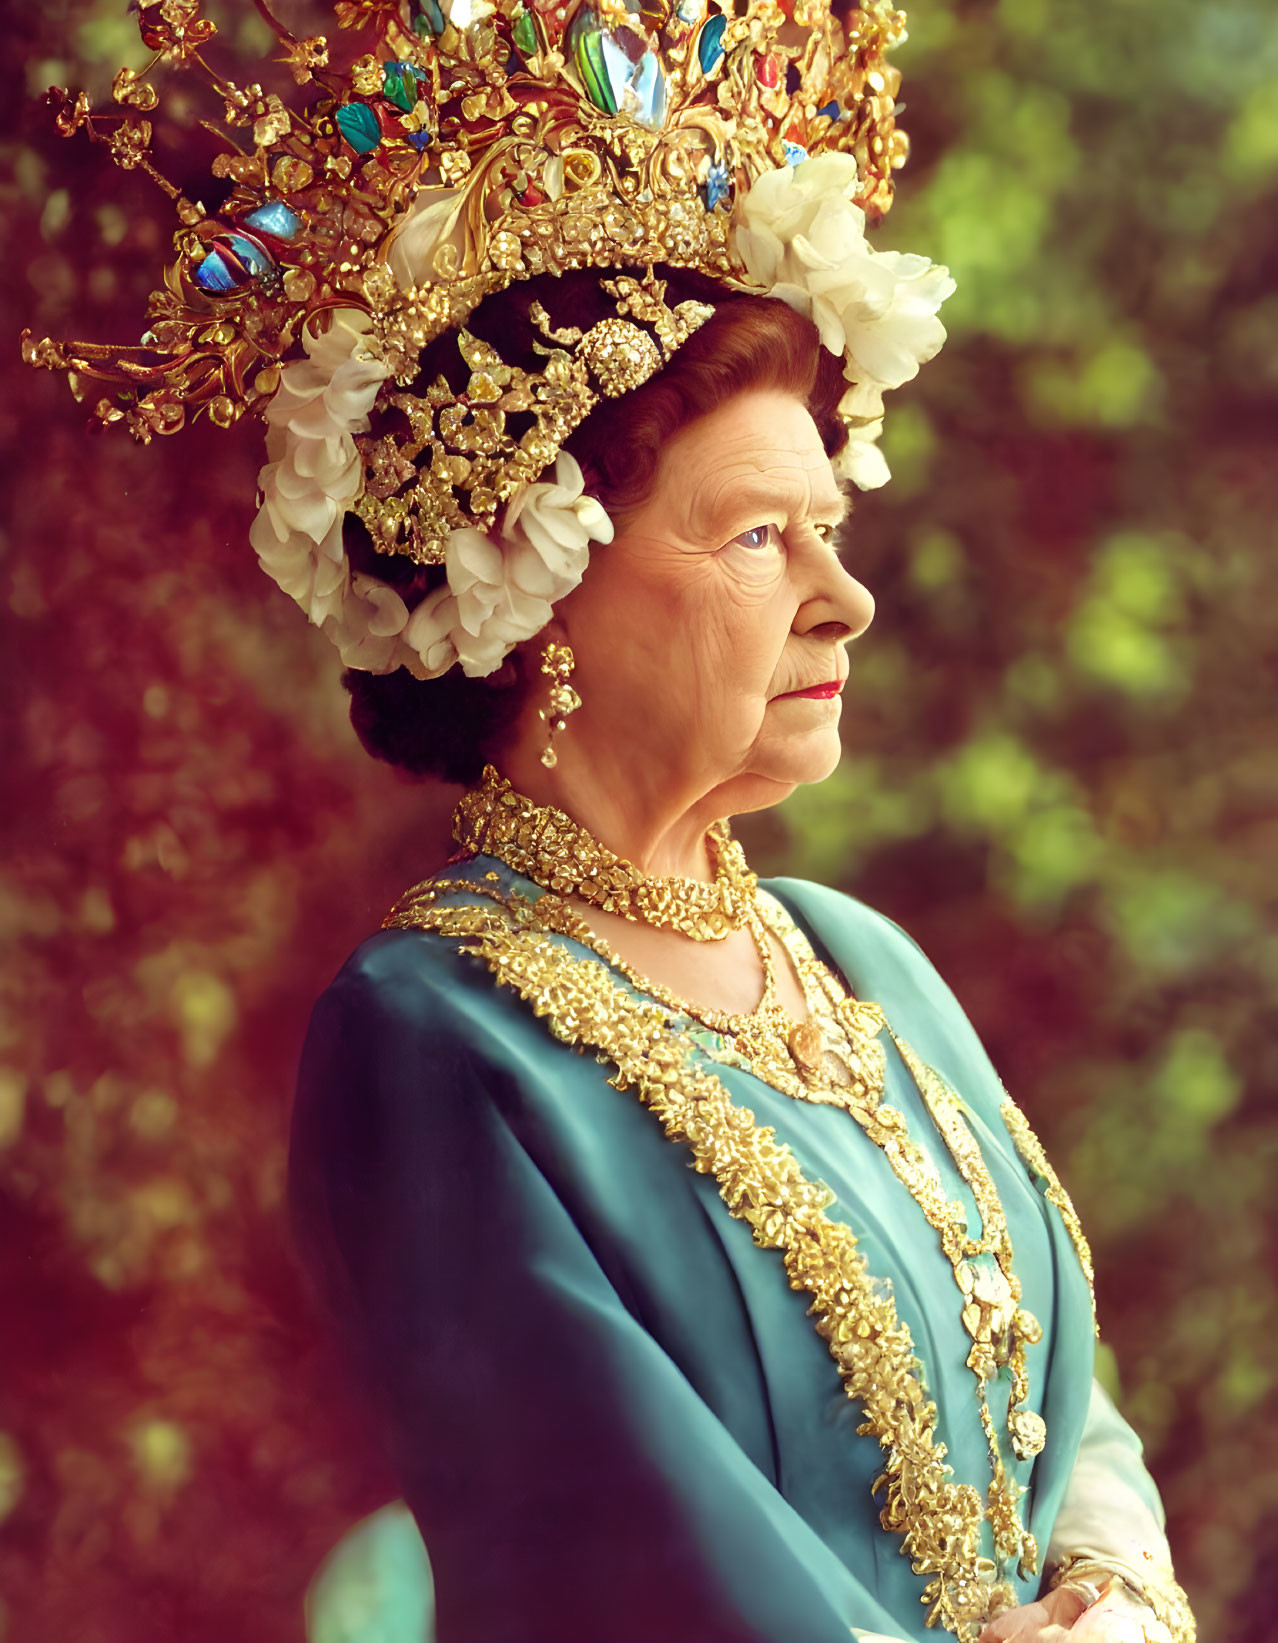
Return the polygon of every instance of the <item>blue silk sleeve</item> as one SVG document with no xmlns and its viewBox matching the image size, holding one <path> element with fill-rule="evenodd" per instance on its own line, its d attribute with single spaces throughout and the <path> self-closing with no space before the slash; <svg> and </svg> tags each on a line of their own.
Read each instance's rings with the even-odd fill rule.
<svg viewBox="0 0 1278 1643">
<path fill-rule="evenodd" d="M 318 1004 L 306 1048 L 294 1121 L 289 1183 L 298 1242 L 383 1413 L 390 1458 L 434 1564 L 439 1643 L 653 1643 L 847 1643 L 854 1629 L 900 1637 L 903 1630 L 780 1493 L 645 1326 L 529 1144 L 546 1120 L 522 1076 L 508 1036 L 519 1029 L 485 973 L 469 990 L 465 964 L 438 938 L 400 931 L 366 944 Z M 541 1075 L 548 1105 L 605 1076 L 596 1065 L 547 1040 L 543 1026 L 528 1022 L 545 1046 Z M 678 1263 L 681 1254 L 657 1200 L 644 1233 L 656 1259 Z M 603 1178 L 628 1162 L 603 1150 L 586 1164 Z"/>
</svg>

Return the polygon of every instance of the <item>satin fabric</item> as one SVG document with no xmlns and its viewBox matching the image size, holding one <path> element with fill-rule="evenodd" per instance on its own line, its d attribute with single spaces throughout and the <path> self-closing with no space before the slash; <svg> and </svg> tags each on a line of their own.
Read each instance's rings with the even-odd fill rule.
<svg viewBox="0 0 1278 1643">
<path fill-rule="evenodd" d="M 299 1244 L 328 1299 L 359 1372 L 384 1411 L 390 1457 L 433 1562 L 438 1643 L 652 1643 L 845 1643 L 856 1630 L 905 1639 L 933 1638 L 899 1536 L 882 1529 L 870 1488 L 882 1465 L 877 1442 L 856 1432 L 859 1416 L 775 1251 L 762 1251 L 632 1093 L 613 1090 L 596 1058 L 565 1046 L 480 962 L 433 933 L 395 929 L 365 942 L 317 1004 L 305 1051 L 294 1121 L 289 1181 Z M 1029 1355 L 1032 1406 L 1047 1420 L 1047 1445 L 1036 1461 L 1016 1464 L 1039 1547 L 1048 1546 L 1089 1410 L 1094 1345 L 1088 1292 L 1071 1239 L 1016 1154 L 999 1116 L 1001 1085 L 955 998 L 908 936 L 865 905 L 811 884 L 781 879 L 768 885 L 859 997 L 880 1003 L 893 1029 L 961 1095 L 1008 1218 L 1024 1300 L 1044 1327 Z M 991 1476 L 955 1279 L 934 1231 L 878 1150 L 844 1111 L 790 1099 L 746 1072 L 707 1061 L 733 1096 L 790 1147 L 808 1177 L 826 1181 L 876 1276 L 888 1281 L 912 1334 L 956 1476 L 984 1493 Z M 890 1041 L 885 1092 L 978 1228 L 975 1205 Z M 538 893 L 499 863 L 480 856 L 462 871 L 496 888 Z M 1006 1382 L 992 1391 L 995 1422 L 1006 1415 Z M 1017 1583 L 1022 1601 L 1037 1593 L 1035 1576 Z"/>
</svg>

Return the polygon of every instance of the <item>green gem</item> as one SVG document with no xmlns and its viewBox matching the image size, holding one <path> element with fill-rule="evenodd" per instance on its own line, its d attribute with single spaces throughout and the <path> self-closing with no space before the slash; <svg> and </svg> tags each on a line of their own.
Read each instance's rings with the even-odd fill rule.
<svg viewBox="0 0 1278 1643">
<path fill-rule="evenodd" d="M 617 105 L 608 73 L 604 54 L 602 26 L 588 6 L 582 6 L 569 25 L 568 40 L 581 81 L 591 101 L 606 114 L 617 113 Z"/>
<path fill-rule="evenodd" d="M 512 35 L 515 48 L 526 61 L 537 54 L 537 40 L 534 20 L 531 11 L 523 10 L 516 17 L 514 21 Z"/>
<path fill-rule="evenodd" d="M 397 61 L 385 63 L 383 71 L 383 93 L 388 100 L 405 112 L 411 111 L 418 99 L 418 80 L 412 64 Z"/>
</svg>

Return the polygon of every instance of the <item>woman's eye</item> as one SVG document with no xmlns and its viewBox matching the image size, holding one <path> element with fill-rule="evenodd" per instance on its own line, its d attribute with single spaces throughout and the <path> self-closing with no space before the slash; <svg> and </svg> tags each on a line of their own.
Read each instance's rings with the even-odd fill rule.
<svg viewBox="0 0 1278 1643">
<path fill-rule="evenodd" d="M 732 539 L 734 544 L 739 544 L 749 549 L 758 550 L 772 545 L 776 537 L 777 527 L 770 525 L 761 525 L 742 532 Z"/>
</svg>

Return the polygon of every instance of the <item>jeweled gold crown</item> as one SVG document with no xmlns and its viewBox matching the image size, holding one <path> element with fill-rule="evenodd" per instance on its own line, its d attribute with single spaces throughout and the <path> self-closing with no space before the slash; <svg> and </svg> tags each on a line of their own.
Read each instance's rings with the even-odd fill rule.
<svg viewBox="0 0 1278 1643">
<path fill-rule="evenodd" d="M 137 439 L 173 432 L 198 408 L 225 426 L 275 393 L 278 363 L 337 305 L 383 313 L 393 299 L 379 271 L 389 265 L 419 292 L 397 341 L 403 353 L 462 323 L 485 295 L 533 273 L 665 263 L 749 283 L 725 242 L 731 204 L 763 172 L 831 149 L 855 155 L 861 181 L 857 200 L 873 217 L 887 209 L 907 144 L 892 118 L 899 77 L 883 54 L 903 34 L 904 16 L 882 0 L 841 8 L 823 0 L 756 0 L 748 8 L 714 0 L 410 0 L 338 0 L 338 25 L 370 30 L 376 44 L 343 78 L 329 73 L 325 38 L 297 39 L 271 18 L 299 91 L 291 105 L 257 85 L 236 86 L 214 74 L 201 54 L 216 31 L 193 0 L 141 5 L 140 35 L 156 59 L 142 74 L 122 69 L 113 86 L 119 114 L 95 115 L 83 93 L 49 92 L 63 135 L 86 129 L 124 168 L 144 168 L 174 197 L 182 227 L 141 347 L 106 347 L 23 338 L 27 361 L 109 383 L 118 391 L 95 405 L 101 421 L 124 421 Z M 233 185 L 216 216 L 181 195 L 156 172 L 149 153 L 157 94 L 147 77 L 160 62 L 200 68 L 221 100 L 233 148 L 213 162 L 214 176 Z"/>
<path fill-rule="evenodd" d="M 278 35 L 297 90 L 292 99 L 220 78 L 201 55 L 216 31 L 193 0 L 141 4 L 138 19 L 152 65 L 116 76 L 112 113 L 95 114 L 84 95 L 51 90 L 59 130 L 105 143 L 120 166 L 146 170 L 174 199 L 181 226 L 140 346 L 112 347 L 22 337 L 28 363 L 65 371 L 101 423 L 121 423 L 142 442 L 202 412 L 223 427 L 256 410 L 273 426 L 254 543 L 264 567 L 335 640 L 349 666 L 435 673 L 460 658 L 467 671 L 490 671 L 491 654 L 467 662 L 467 619 L 450 608 L 407 640 L 410 609 L 378 579 L 352 571 L 338 540 L 344 514 L 358 513 L 378 551 L 444 564 L 466 530 L 488 533 L 550 466 L 592 405 L 645 383 L 714 311 L 707 302 L 668 302 L 657 268 L 697 270 L 723 290 L 775 294 L 815 319 L 825 345 L 844 358 L 856 483 L 881 484 L 888 474 L 875 447 L 884 390 L 907 380 L 945 337 L 935 311 L 953 283 L 924 259 L 868 250 L 863 227 L 886 211 L 908 145 L 893 123 L 899 75 L 884 60 L 905 19 L 884 0 L 337 0 L 338 26 L 368 31 L 373 49 L 337 75 L 324 37 L 296 38 L 255 1 Z M 230 149 L 212 167 L 229 191 L 215 215 L 165 182 L 150 158 L 157 64 L 198 68 L 221 100 Z M 544 368 L 513 370 L 466 328 L 483 298 L 531 276 L 606 269 L 615 315 L 583 331 L 534 309 Z M 421 353 L 446 332 L 455 334 L 469 377 L 457 392 L 442 374 L 422 392 Z M 392 435 L 369 427 L 374 403 L 401 412 Z M 572 508 L 572 473 L 555 492 Z"/>
</svg>

